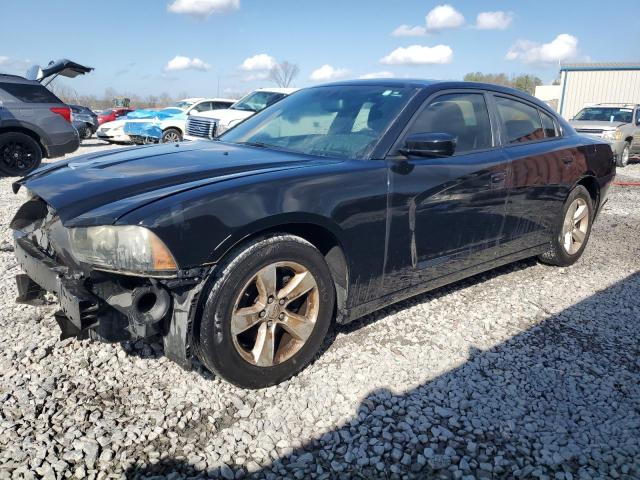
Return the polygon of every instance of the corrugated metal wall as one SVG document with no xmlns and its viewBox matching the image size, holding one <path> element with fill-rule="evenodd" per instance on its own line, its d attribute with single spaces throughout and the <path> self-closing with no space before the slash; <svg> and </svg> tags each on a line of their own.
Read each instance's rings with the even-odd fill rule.
<svg viewBox="0 0 640 480">
<path fill-rule="evenodd" d="M 609 71 L 562 71 L 561 85 L 564 85 L 566 75 L 566 84 L 560 113 L 567 119 L 573 118 L 576 113 L 588 103 L 606 103 L 610 102 L 617 103 L 640 103 L 640 70 L 613 70 Z"/>
</svg>

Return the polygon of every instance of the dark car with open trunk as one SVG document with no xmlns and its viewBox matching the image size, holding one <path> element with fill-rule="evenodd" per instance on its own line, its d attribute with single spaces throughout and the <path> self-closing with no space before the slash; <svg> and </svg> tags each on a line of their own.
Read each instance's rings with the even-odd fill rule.
<svg viewBox="0 0 640 480">
<path fill-rule="evenodd" d="M 20 301 L 33 302 L 46 291 L 56 292 L 62 309 L 56 314 L 63 335 L 114 341 L 161 335 L 166 355 L 187 368 L 196 356 L 206 367 L 234 384 L 255 389 L 281 382 L 302 369 L 315 356 L 332 322 L 345 323 L 410 296 L 530 256 L 550 264 L 566 266 L 576 262 L 585 249 L 594 219 L 605 201 L 616 170 L 610 144 L 580 135 L 543 103 L 516 90 L 478 83 L 395 80 L 374 80 L 324 85 L 299 91 L 231 129 L 217 141 L 192 142 L 101 152 L 46 166 L 13 184 L 16 192 L 25 187 L 30 197 L 13 219 L 17 259 L 26 273 L 18 277 Z"/>
</svg>

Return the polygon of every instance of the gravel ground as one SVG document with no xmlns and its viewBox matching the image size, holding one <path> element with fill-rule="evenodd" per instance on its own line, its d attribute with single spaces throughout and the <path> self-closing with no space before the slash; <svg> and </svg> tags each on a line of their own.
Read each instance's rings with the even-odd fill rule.
<svg viewBox="0 0 640 480">
<path fill-rule="evenodd" d="M 59 341 L 52 304 L 38 308 L 14 304 L 14 275 L 19 272 L 11 250 L 8 223 L 23 198 L 10 193 L 10 179 L 0 179 L 1 264 L 0 297 L 0 478 L 198 478 L 202 477 L 239 478 L 440 478 L 447 479 L 530 478 L 573 479 L 594 478 L 640 478 L 640 277 L 639 271 L 640 187 L 615 187 L 596 225 L 584 257 L 576 266 L 560 270 L 527 260 L 398 304 L 334 332 L 314 364 L 286 383 L 260 391 L 242 391 L 200 369 L 187 373 L 162 356 L 161 344 L 140 342 L 110 345 L 74 340 Z M 640 181 L 640 163 L 619 171 L 618 180 Z M 92 140 L 77 153 L 107 148 Z"/>
</svg>

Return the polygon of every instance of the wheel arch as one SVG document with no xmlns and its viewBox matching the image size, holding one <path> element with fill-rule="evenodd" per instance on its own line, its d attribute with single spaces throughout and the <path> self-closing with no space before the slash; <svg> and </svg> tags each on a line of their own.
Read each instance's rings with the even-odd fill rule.
<svg viewBox="0 0 640 480">
<path fill-rule="evenodd" d="M 587 190 L 593 202 L 594 207 L 596 212 L 598 211 L 599 207 L 600 190 L 600 186 L 595 176 L 591 175 L 586 175 L 577 182 L 576 186 L 580 185 L 584 186 Z"/>
<path fill-rule="evenodd" d="M 0 134 L 6 133 L 10 133 L 14 132 L 21 133 L 27 135 L 36 141 L 41 150 L 43 157 L 48 157 L 48 152 L 42 141 L 41 137 L 38 133 L 33 130 L 20 125 L 10 125 L 8 126 L 4 126 L 0 128 Z"/>
<path fill-rule="evenodd" d="M 181 136 L 185 134 L 184 133 L 180 127 L 176 126 L 171 125 L 173 126 L 168 126 L 162 130 L 163 134 L 167 131 L 171 130 L 175 130 L 179 132 Z"/>
<path fill-rule="evenodd" d="M 212 256 L 212 263 L 217 263 L 238 249 L 244 244 L 256 238 L 278 234 L 288 234 L 297 236 L 307 241 L 320 251 L 328 265 L 336 291 L 336 310 L 338 319 L 346 310 L 350 269 L 345 248 L 341 240 L 340 229 L 322 217 L 303 215 L 283 215 L 261 220 L 244 228 L 235 235 L 226 239 L 215 250 Z"/>
</svg>

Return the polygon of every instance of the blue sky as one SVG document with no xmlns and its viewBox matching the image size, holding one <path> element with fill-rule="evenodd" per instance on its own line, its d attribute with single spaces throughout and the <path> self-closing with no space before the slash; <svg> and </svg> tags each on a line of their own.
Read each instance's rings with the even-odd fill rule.
<svg viewBox="0 0 640 480">
<path fill-rule="evenodd" d="M 23 73 L 27 63 L 46 64 L 49 60 L 65 57 L 96 68 L 92 74 L 66 82 L 78 92 L 102 94 L 108 86 L 122 93 L 153 94 L 186 92 L 194 96 L 209 96 L 219 94 L 244 92 L 256 87 L 271 85 L 264 77 L 270 62 L 287 60 L 301 66 L 295 86 L 305 86 L 329 80 L 373 74 L 457 80 L 470 71 L 518 73 L 533 73 L 550 83 L 557 75 L 557 61 L 640 61 L 640 1 L 619 0 L 606 9 L 603 3 L 568 0 L 515 2 L 503 0 L 467 1 L 384 0 L 111 0 L 107 2 L 76 0 L 0 0 L 0 71 Z M 477 16 L 484 11 L 482 28 L 478 28 Z"/>
</svg>

